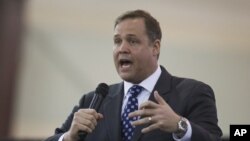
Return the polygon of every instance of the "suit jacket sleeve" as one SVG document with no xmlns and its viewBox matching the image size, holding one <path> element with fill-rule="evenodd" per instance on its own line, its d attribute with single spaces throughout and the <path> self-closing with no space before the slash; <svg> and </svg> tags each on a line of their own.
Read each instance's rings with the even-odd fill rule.
<svg viewBox="0 0 250 141">
<path fill-rule="evenodd" d="M 56 128 L 55 130 L 55 134 L 52 136 L 46 139 L 45 141 L 58 141 L 61 136 L 70 129 L 71 125 L 74 115 L 74 113 L 78 111 L 80 108 L 84 108 L 88 107 L 89 104 L 93 96 L 93 92 L 92 94 L 88 94 L 83 96 L 80 101 L 79 104 L 81 106 L 75 106 L 70 114 L 60 128 Z"/>
<path fill-rule="evenodd" d="M 62 125 L 60 128 L 56 128 L 55 130 L 55 134 L 52 136 L 46 139 L 45 141 L 58 141 L 61 136 L 70 129 L 71 124 L 73 119 L 74 113 L 79 109 L 78 106 L 75 106 L 72 111 L 70 115 L 68 116 L 66 120 Z"/>
<path fill-rule="evenodd" d="M 200 83 L 193 88 L 190 96 L 186 97 L 189 99 L 187 105 L 187 109 L 186 114 L 187 112 L 187 117 L 190 121 L 192 129 L 192 135 L 191 140 L 194 141 L 218 141 L 222 135 L 221 129 L 218 126 L 217 112 L 216 108 L 215 97 L 212 89 L 207 85 L 203 83 Z"/>
</svg>

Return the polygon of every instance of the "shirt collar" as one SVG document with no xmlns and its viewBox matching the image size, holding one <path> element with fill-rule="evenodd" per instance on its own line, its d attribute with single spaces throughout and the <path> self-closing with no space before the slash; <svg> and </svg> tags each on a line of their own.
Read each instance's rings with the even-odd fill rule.
<svg viewBox="0 0 250 141">
<path fill-rule="evenodd" d="M 151 93 L 156 83 L 160 76 L 161 72 L 160 66 L 158 66 L 155 72 L 152 74 L 147 78 L 140 83 L 136 85 L 138 85 L 141 86 L 150 93 Z M 135 85 L 135 84 L 125 81 L 124 82 L 124 96 L 126 96 L 128 92 L 129 89 L 134 85 Z"/>
</svg>

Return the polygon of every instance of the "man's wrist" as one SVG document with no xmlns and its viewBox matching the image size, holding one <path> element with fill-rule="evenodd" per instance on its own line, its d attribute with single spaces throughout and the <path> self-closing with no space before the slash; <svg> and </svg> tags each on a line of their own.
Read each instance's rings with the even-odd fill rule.
<svg viewBox="0 0 250 141">
<path fill-rule="evenodd" d="M 174 133 L 176 137 L 180 139 L 181 138 L 185 135 L 188 129 L 187 119 L 183 117 L 181 117 L 177 124 L 177 131 L 175 132 Z"/>
<path fill-rule="evenodd" d="M 63 134 L 63 136 L 62 141 L 76 141 L 78 139 L 73 139 L 70 135 L 69 131 Z"/>
</svg>

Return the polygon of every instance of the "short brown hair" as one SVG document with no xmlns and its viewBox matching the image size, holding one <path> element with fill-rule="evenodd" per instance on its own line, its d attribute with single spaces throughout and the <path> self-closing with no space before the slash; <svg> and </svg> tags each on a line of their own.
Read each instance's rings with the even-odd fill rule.
<svg viewBox="0 0 250 141">
<path fill-rule="evenodd" d="M 129 11 L 123 14 L 116 19 L 115 22 L 114 28 L 121 22 L 126 19 L 132 18 L 130 19 L 139 18 L 143 18 L 144 20 L 145 25 L 146 29 L 146 32 L 151 42 L 153 42 L 157 39 L 161 40 L 162 35 L 160 26 L 158 21 L 147 12 L 142 10 L 135 10 L 133 11 Z"/>
</svg>

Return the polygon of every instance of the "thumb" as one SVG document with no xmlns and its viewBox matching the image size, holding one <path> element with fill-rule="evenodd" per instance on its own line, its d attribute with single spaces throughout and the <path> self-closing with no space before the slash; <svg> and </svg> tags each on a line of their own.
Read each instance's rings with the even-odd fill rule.
<svg viewBox="0 0 250 141">
<path fill-rule="evenodd" d="M 162 105 L 166 105 L 166 103 L 164 99 L 159 95 L 158 91 L 154 91 L 154 97 L 159 104 Z"/>
</svg>

